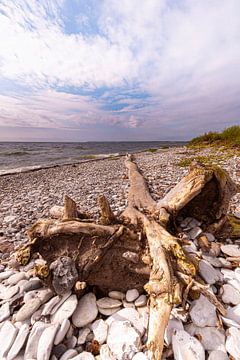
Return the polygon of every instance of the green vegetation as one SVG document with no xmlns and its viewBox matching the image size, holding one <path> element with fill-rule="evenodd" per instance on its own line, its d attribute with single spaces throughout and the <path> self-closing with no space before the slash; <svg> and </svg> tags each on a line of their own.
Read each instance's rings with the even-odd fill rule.
<svg viewBox="0 0 240 360">
<path fill-rule="evenodd" d="M 211 154 L 204 156 L 194 156 L 182 159 L 177 164 L 178 166 L 183 167 L 189 167 L 193 160 L 197 161 L 199 163 L 206 165 L 221 165 L 221 162 L 225 161 L 231 157 L 233 156 L 232 152 L 228 152 L 228 153 L 223 152 L 220 156 L 220 154 Z"/>
<path fill-rule="evenodd" d="M 83 155 L 79 156 L 79 159 L 95 159 L 96 157 L 96 155 L 86 154 L 87 155 Z"/>
<path fill-rule="evenodd" d="M 154 153 L 158 151 L 158 149 L 156 148 L 150 148 L 145 151 L 147 151 L 151 153 Z"/>
<path fill-rule="evenodd" d="M 222 146 L 226 148 L 234 148 L 232 147 L 240 148 L 240 127 L 239 125 L 235 125 L 228 128 L 227 128 L 221 132 L 209 132 L 202 135 L 191 140 L 188 145 L 190 147 L 195 147 Z"/>
</svg>

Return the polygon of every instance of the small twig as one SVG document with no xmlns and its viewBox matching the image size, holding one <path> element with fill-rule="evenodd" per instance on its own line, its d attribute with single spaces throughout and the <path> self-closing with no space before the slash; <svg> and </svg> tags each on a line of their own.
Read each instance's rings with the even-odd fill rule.
<svg viewBox="0 0 240 360">
<path fill-rule="evenodd" d="M 189 292 L 193 284 L 193 279 L 190 279 L 190 280 L 187 286 L 184 291 L 183 296 L 182 306 L 185 310 L 186 308 L 186 303 Z"/>
</svg>

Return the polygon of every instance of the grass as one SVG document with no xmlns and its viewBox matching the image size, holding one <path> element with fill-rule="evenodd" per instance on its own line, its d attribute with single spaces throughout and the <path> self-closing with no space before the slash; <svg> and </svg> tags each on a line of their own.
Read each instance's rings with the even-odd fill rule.
<svg viewBox="0 0 240 360">
<path fill-rule="evenodd" d="M 235 125 L 230 127 L 229 127 L 224 130 L 221 132 L 209 132 L 202 135 L 194 138 L 189 142 L 188 146 L 191 147 L 200 147 L 198 148 L 209 146 L 223 146 L 223 148 L 239 148 L 240 150 L 240 127 L 239 125 Z"/>
<path fill-rule="evenodd" d="M 158 151 L 158 149 L 156 148 L 150 148 L 145 151 L 147 151 L 151 153 L 154 153 Z"/>
<path fill-rule="evenodd" d="M 194 156 L 183 159 L 178 162 L 180 163 L 177 163 L 178 166 L 183 167 L 189 167 L 193 160 L 197 161 L 199 163 L 206 165 L 220 165 L 222 161 L 226 161 L 229 158 L 233 156 L 232 153 L 222 153 L 221 155 L 217 154 L 216 155 L 212 154 L 204 156 Z"/>
<path fill-rule="evenodd" d="M 83 155 L 79 156 L 79 159 L 95 159 L 96 157 L 96 155 L 86 154 L 87 155 Z"/>
</svg>

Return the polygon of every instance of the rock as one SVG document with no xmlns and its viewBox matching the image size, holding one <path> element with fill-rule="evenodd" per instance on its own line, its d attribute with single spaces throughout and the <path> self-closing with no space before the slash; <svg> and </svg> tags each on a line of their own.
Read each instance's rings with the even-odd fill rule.
<svg viewBox="0 0 240 360">
<path fill-rule="evenodd" d="M 53 307 L 51 311 L 51 315 L 53 315 L 60 307 L 72 294 L 73 293 L 69 292 L 61 296 L 60 297 L 61 300 Z"/>
<path fill-rule="evenodd" d="M 50 216 L 56 219 L 58 219 L 62 217 L 63 215 L 63 210 L 64 210 L 62 206 L 55 205 L 51 207 L 49 211 Z"/>
<path fill-rule="evenodd" d="M 231 304 L 236 305 L 240 303 L 240 295 L 239 291 L 234 288 L 234 287 L 229 284 L 224 284 L 223 287 L 223 291 L 222 298 L 223 302 L 227 304 Z"/>
<path fill-rule="evenodd" d="M 32 299 L 31 299 L 23 305 L 17 313 L 15 317 L 15 320 L 18 321 L 23 321 L 29 318 L 38 310 L 41 305 L 41 302 L 39 298 L 34 298 Z"/>
<path fill-rule="evenodd" d="M 97 306 L 104 309 L 110 309 L 119 308 L 122 304 L 122 302 L 118 300 L 107 297 L 105 297 L 98 300 L 97 301 Z"/>
<path fill-rule="evenodd" d="M 22 348 L 24 344 L 29 333 L 29 327 L 27 324 L 23 324 L 20 328 L 20 329 L 14 342 L 9 352 L 8 353 L 7 360 L 14 360 Z"/>
<path fill-rule="evenodd" d="M 213 284 L 221 279 L 219 277 L 219 272 L 210 264 L 208 262 L 204 260 L 200 260 L 199 265 L 199 270 L 200 274 L 205 281 L 209 284 Z"/>
<path fill-rule="evenodd" d="M 17 285 L 16 285 L 9 287 L 4 289 L 4 290 L 1 291 L 0 295 L 0 299 L 7 300 L 11 299 L 13 296 L 17 294 L 19 290 L 19 286 Z"/>
<path fill-rule="evenodd" d="M 222 262 L 219 260 L 220 259 L 212 256 L 205 255 L 202 255 L 202 258 L 212 265 L 213 266 L 218 268 L 222 267 Z"/>
<path fill-rule="evenodd" d="M 227 352 L 224 352 L 220 350 L 215 350 L 211 352 L 208 358 L 208 360 L 229 360 L 229 358 L 226 353 Z"/>
<path fill-rule="evenodd" d="M 235 272 L 229 269 L 221 269 L 221 274 L 222 272 L 225 281 L 231 280 L 235 279 Z"/>
<path fill-rule="evenodd" d="M 39 340 L 44 330 L 50 325 L 42 322 L 36 322 L 33 326 L 32 330 L 28 339 L 25 352 L 25 359 L 36 359 L 37 357 L 37 352 Z"/>
<path fill-rule="evenodd" d="M 147 299 L 146 295 L 142 294 L 144 295 L 141 295 L 135 300 L 134 305 L 137 307 L 141 307 L 146 305 L 147 303 Z"/>
<path fill-rule="evenodd" d="M 137 310 L 140 316 L 140 320 L 144 328 L 147 329 L 148 325 L 149 317 L 149 307 L 147 306 L 143 306 L 145 307 L 138 307 Z"/>
<path fill-rule="evenodd" d="M 207 238 L 209 242 L 211 242 L 215 241 L 215 238 L 213 234 L 206 232 L 204 232 L 203 235 L 205 235 Z"/>
<path fill-rule="evenodd" d="M 240 304 L 237 305 L 233 307 L 228 307 L 227 310 L 226 318 L 230 319 L 238 323 L 239 325 L 240 323 Z"/>
<path fill-rule="evenodd" d="M 101 346 L 100 350 L 100 354 L 101 360 L 114 360 L 116 359 L 111 352 L 108 345 L 106 344 L 105 344 Z"/>
<path fill-rule="evenodd" d="M 70 325 L 70 321 L 68 319 L 64 319 L 61 324 L 60 329 L 59 329 L 57 334 L 54 340 L 54 345 L 57 345 L 61 343 L 69 329 Z"/>
<path fill-rule="evenodd" d="M 201 335 L 197 337 L 203 346 L 205 350 L 209 351 L 216 350 L 221 350 L 225 351 L 225 334 L 223 330 L 220 330 L 214 327 L 207 327 L 201 328 L 199 327 L 195 327 L 194 331 L 194 335 Z"/>
<path fill-rule="evenodd" d="M 9 318 L 10 316 L 10 307 L 9 302 L 7 302 L 1 306 L 0 311 L 0 323 Z"/>
<path fill-rule="evenodd" d="M 125 308 L 120 310 L 111 316 L 106 320 L 106 322 L 109 326 L 115 321 L 129 321 L 138 331 L 141 335 L 143 335 L 145 330 L 143 323 L 137 310 L 130 308 Z"/>
<path fill-rule="evenodd" d="M 70 359 L 73 360 L 95 360 L 94 356 L 89 352 L 83 351 L 85 352 L 83 352 L 76 356 Z"/>
<path fill-rule="evenodd" d="M 137 353 L 133 356 L 132 360 L 148 360 L 148 357 L 143 352 L 139 352 Z"/>
<path fill-rule="evenodd" d="M 56 304 L 58 304 L 61 299 L 60 296 L 56 295 L 58 296 L 56 296 L 51 299 L 45 304 L 43 308 L 42 313 L 43 316 L 50 315 L 52 310 Z"/>
<path fill-rule="evenodd" d="M 85 343 L 87 338 L 88 334 L 91 332 L 89 328 L 82 328 L 84 329 L 80 329 L 78 339 L 77 344 L 81 345 Z"/>
<path fill-rule="evenodd" d="M 129 359 L 129 354 L 139 352 L 141 349 L 141 338 L 139 332 L 133 327 L 129 321 L 113 321 L 110 326 L 108 335 L 107 339 L 107 343 L 113 355 L 119 360 L 125 360 Z"/>
<path fill-rule="evenodd" d="M 172 345 L 173 349 L 174 357 L 175 360 L 205 360 L 205 354 L 204 349 L 201 344 L 198 340 L 187 333 L 186 331 L 182 330 L 175 330 L 172 337 Z"/>
<path fill-rule="evenodd" d="M 55 325 L 51 325 L 48 327 L 43 331 L 39 340 L 37 351 L 37 359 L 40 360 L 49 360 L 52 349 L 55 336 L 59 328 L 59 324 L 53 324 Z"/>
<path fill-rule="evenodd" d="M 26 274 L 23 272 L 20 272 L 16 273 L 12 275 L 8 278 L 6 282 L 8 283 L 6 284 L 13 286 L 11 285 L 15 285 L 18 284 L 21 280 L 25 280 L 26 278 Z"/>
<path fill-rule="evenodd" d="M 132 302 L 136 300 L 139 296 L 139 293 L 137 289 L 130 289 L 132 290 L 128 290 L 126 293 L 126 301 L 128 302 Z"/>
<path fill-rule="evenodd" d="M 73 336 L 69 338 L 63 343 L 65 343 L 68 349 L 72 349 L 75 348 L 76 344 L 77 346 L 77 338 L 74 336 Z"/>
<path fill-rule="evenodd" d="M 164 339 L 164 340 L 168 346 L 172 343 L 172 336 L 174 332 L 174 330 L 184 330 L 182 322 L 180 320 L 173 318 L 174 319 L 170 319 L 167 326 L 165 330 Z"/>
<path fill-rule="evenodd" d="M 108 326 L 106 322 L 104 320 L 100 319 L 95 321 L 94 321 L 92 325 L 92 329 L 94 334 L 94 339 L 98 341 L 100 343 L 98 344 L 102 344 L 106 341 L 108 333 Z"/>
<path fill-rule="evenodd" d="M 108 294 L 109 297 L 113 299 L 119 300 L 123 300 L 125 298 L 125 294 L 119 291 L 110 291 Z"/>
<path fill-rule="evenodd" d="M 125 259 L 136 264 L 138 263 L 139 259 L 139 255 L 136 253 L 131 251 L 127 251 L 123 253 L 122 256 Z"/>
<path fill-rule="evenodd" d="M 60 307 L 51 317 L 51 322 L 54 323 L 59 323 L 61 324 L 64 319 L 66 319 L 70 318 L 76 309 L 78 304 L 77 296 L 75 295 L 71 295 Z"/>
<path fill-rule="evenodd" d="M 0 330 L 0 359 L 2 359 L 7 356 L 9 350 L 14 342 L 18 332 L 18 330 L 9 320 L 5 321 Z"/>
<path fill-rule="evenodd" d="M 42 286 L 42 283 L 40 279 L 36 278 L 34 279 L 32 279 L 27 282 L 29 283 L 25 283 L 27 284 L 23 286 L 23 291 L 26 292 L 32 291 L 38 289 Z"/>
<path fill-rule="evenodd" d="M 53 291 L 48 288 L 40 288 L 42 289 L 27 292 L 24 296 L 24 301 L 25 303 L 29 301 L 31 299 L 38 298 L 42 304 L 46 303 L 53 295 Z"/>
<path fill-rule="evenodd" d="M 77 327 L 83 327 L 89 323 L 94 321 L 96 319 L 98 312 L 98 310 L 96 302 L 96 298 L 94 294 L 92 293 L 88 293 L 81 298 L 74 313 L 73 312 L 72 320 L 73 324 Z"/>
<path fill-rule="evenodd" d="M 66 256 L 62 256 L 50 264 L 50 269 L 52 272 L 52 284 L 57 294 L 61 295 L 69 292 L 72 288 L 78 279 L 78 273 L 75 266 L 75 262 L 70 257 Z"/>
<path fill-rule="evenodd" d="M 228 327 L 235 327 L 240 328 L 240 324 L 236 322 L 233 320 L 226 318 L 222 316 L 221 317 L 223 324 L 227 326 Z"/>
<path fill-rule="evenodd" d="M 59 359 L 68 349 L 66 345 L 62 343 L 60 344 L 59 344 L 53 347 L 52 354 L 56 356 Z M 75 356 L 74 354 L 73 356 Z"/>
<path fill-rule="evenodd" d="M 228 280 L 228 284 L 233 286 L 236 290 L 240 292 L 240 282 L 236 279 L 232 279 L 234 280 Z"/>
<path fill-rule="evenodd" d="M 116 308 L 108 309 L 98 307 L 98 310 L 101 314 L 106 316 L 110 316 L 117 312 L 121 309 L 120 307 Z"/>
<path fill-rule="evenodd" d="M 188 234 L 190 238 L 190 239 L 194 240 L 195 239 L 202 233 L 202 229 L 201 228 L 197 226 L 197 227 L 192 228 L 188 233 Z"/>
<path fill-rule="evenodd" d="M 228 332 L 226 342 L 226 349 L 229 354 L 236 360 L 240 360 L 240 340 L 239 342 L 240 336 L 240 330 L 234 327 L 232 327 L 228 329 Z"/>
<path fill-rule="evenodd" d="M 67 360 L 71 359 L 77 355 L 78 355 L 78 352 L 77 351 L 73 349 L 70 349 L 66 351 L 60 358 L 60 360 Z"/>
<path fill-rule="evenodd" d="M 192 321 L 195 325 L 200 327 L 211 326 L 215 326 L 217 325 L 217 321 L 216 310 L 215 306 L 209 302 L 207 298 L 202 295 L 199 296 L 201 297 L 197 300 L 193 301 L 191 307 L 190 312 L 190 316 L 192 320 Z"/>
<path fill-rule="evenodd" d="M 221 251 L 229 256 L 238 257 L 240 257 L 240 245 L 221 245 Z"/>
</svg>

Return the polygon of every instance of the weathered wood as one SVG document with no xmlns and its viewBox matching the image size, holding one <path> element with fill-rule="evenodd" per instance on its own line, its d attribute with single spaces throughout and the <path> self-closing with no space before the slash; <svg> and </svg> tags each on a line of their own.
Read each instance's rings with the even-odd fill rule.
<svg viewBox="0 0 240 360">
<path fill-rule="evenodd" d="M 78 217 L 78 213 L 77 208 L 75 201 L 72 200 L 69 196 L 65 195 L 64 202 L 63 220 L 72 219 L 77 218 Z"/>
<path fill-rule="evenodd" d="M 100 195 L 98 199 L 99 207 L 100 205 L 101 214 L 100 219 L 100 223 L 107 225 L 114 223 L 115 219 L 115 217 L 109 203 L 107 199 L 104 195 Z"/>
</svg>

